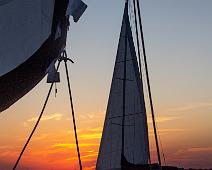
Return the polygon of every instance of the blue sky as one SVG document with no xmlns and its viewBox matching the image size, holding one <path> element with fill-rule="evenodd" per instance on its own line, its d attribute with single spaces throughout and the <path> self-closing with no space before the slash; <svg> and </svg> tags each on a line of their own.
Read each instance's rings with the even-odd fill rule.
<svg viewBox="0 0 212 170">
<path fill-rule="evenodd" d="M 174 103 L 178 100 L 185 102 L 191 101 L 196 102 L 204 100 L 209 101 L 211 98 L 210 88 L 212 84 L 210 77 L 212 70 L 211 64 L 212 62 L 212 53 L 211 49 L 212 41 L 212 36 L 211 32 L 212 28 L 212 1 L 208 0 L 201 1 L 199 0 L 180 0 L 176 1 L 172 0 L 162 0 L 158 1 L 148 0 L 143 0 L 141 3 L 141 8 L 148 61 L 152 87 L 155 97 L 166 102 L 170 102 L 170 96 Z M 76 59 L 76 66 L 72 67 L 79 67 L 73 77 L 82 77 L 83 83 L 95 81 L 107 89 L 111 79 L 120 29 L 124 4 L 123 0 L 115 0 L 99 1 L 85 1 L 90 6 L 78 24 L 73 24 L 70 32 L 69 39 L 68 49 L 71 49 L 69 54 Z M 91 92 L 95 93 L 96 88 L 92 88 L 93 83 L 87 83 L 92 90 Z M 175 94 L 177 99 L 174 98 Z"/>
</svg>

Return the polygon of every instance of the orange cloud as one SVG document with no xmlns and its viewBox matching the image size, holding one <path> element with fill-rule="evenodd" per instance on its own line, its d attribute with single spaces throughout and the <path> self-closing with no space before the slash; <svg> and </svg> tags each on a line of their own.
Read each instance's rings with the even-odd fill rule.
<svg viewBox="0 0 212 170">
<path fill-rule="evenodd" d="M 187 150 L 190 152 L 206 152 L 204 151 L 208 152 L 212 152 L 212 147 L 197 147 L 195 148 L 191 148 Z"/>
<path fill-rule="evenodd" d="M 58 113 L 53 113 L 55 114 L 44 115 L 41 119 L 41 121 L 54 120 L 61 120 L 61 119 L 63 115 Z M 38 117 L 32 117 L 32 118 L 27 120 L 27 122 L 36 122 L 38 119 Z"/>
<path fill-rule="evenodd" d="M 58 143 L 60 144 L 55 144 L 51 146 L 54 148 L 75 148 L 76 146 L 76 144 L 74 143 Z M 100 144 L 90 143 L 79 143 L 79 147 L 86 147 L 93 146 L 97 146 Z"/>
<path fill-rule="evenodd" d="M 175 120 L 177 117 L 175 116 L 159 116 L 156 118 L 156 122 L 159 123 L 163 123 L 169 121 Z M 150 116 L 148 116 L 148 123 L 152 123 L 152 117 Z"/>
<path fill-rule="evenodd" d="M 191 153 L 203 152 L 208 153 L 212 153 L 212 147 L 194 147 L 192 148 L 178 150 L 176 153 L 178 154 Z"/>
<path fill-rule="evenodd" d="M 179 107 L 167 110 L 169 111 L 167 112 L 182 112 L 196 109 L 201 108 L 205 108 L 212 107 L 212 102 L 202 102 L 198 103 L 192 103 Z"/>
<path fill-rule="evenodd" d="M 85 134 L 79 135 L 79 138 L 86 139 L 100 139 L 102 135 L 101 133 L 96 133 L 92 134 Z"/>
</svg>

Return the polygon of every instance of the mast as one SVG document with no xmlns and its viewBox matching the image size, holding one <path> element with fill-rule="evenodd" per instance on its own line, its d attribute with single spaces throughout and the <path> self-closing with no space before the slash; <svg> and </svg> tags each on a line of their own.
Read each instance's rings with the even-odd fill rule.
<svg viewBox="0 0 212 170">
<path fill-rule="evenodd" d="M 126 65 L 127 49 L 127 27 L 125 30 L 125 44 L 124 59 L 124 70 L 123 85 L 123 110 L 122 125 L 122 143 L 121 154 L 124 155 L 124 141 L 125 129 L 124 125 L 125 127 L 125 99 L 126 95 L 125 97 L 126 87 Z M 125 5 L 125 10 L 128 10 L 128 0 L 126 0 Z M 126 20 L 126 16 L 125 14 L 124 20 Z"/>
<path fill-rule="evenodd" d="M 145 44 L 144 40 L 143 29 L 141 20 L 141 16 L 139 0 L 136 0 L 137 7 L 138 11 L 139 23 L 141 36 L 142 46 L 144 58 L 145 68 L 147 81 L 148 91 L 149 98 L 150 102 L 151 112 L 153 123 L 154 133 L 156 144 L 158 160 L 159 165 L 161 165 L 160 151 L 159 146 L 158 138 L 157 134 L 157 130 L 155 121 L 155 117 L 153 103 L 151 91 L 151 88 L 149 78 L 148 68 L 146 56 Z"/>
</svg>

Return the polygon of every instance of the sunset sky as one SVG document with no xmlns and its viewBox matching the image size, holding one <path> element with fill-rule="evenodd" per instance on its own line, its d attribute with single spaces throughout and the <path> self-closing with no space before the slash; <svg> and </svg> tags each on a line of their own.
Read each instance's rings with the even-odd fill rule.
<svg viewBox="0 0 212 170">
<path fill-rule="evenodd" d="M 202 168 L 212 168 L 212 60 L 212 0 L 141 0 L 141 9 L 149 68 L 149 71 L 160 141 L 165 157 L 166 164 L 183 167 Z M 69 69 L 79 138 L 80 148 L 84 170 L 94 170 L 97 157 L 110 87 L 121 25 L 124 5 L 124 0 L 84 0 L 88 8 L 78 23 L 71 22 L 67 44 L 67 51 L 70 58 L 74 60 L 75 64 L 70 64 Z M 18 170 L 79 170 L 78 164 L 68 92 L 63 63 L 60 69 L 61 83 L 57 84 L 58 92 L 55 98 L 54 89 L 47 106 L 43 118 L 39 125 L 20 162 Z M 0 170 L 8 170 L 12 168 L 36 121 L 43 105 L 49 87 L 45 77 L 33 90 L 8 109 L 0 114 Z M 148 101 L 146 102 L 149 130 L 150 149 L 153 162 L 157 160 Z M 147 88 L 144 84 L 144 92 L 146 97 Z"/>
</svg>

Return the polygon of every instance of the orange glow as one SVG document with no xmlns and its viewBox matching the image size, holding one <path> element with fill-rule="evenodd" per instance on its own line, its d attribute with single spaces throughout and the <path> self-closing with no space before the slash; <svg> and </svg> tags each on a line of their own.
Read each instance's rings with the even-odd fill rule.
<svg viewBox="0 0 212 170">
<path fill-rule="evenodd" d="M 70 119 L 65 118 L 62 114 L 47 114 L 42 120 L 40 131 L 34 136 L 27 149 L 20 163 L 19 167 L 20 169 L 45 170 L 57 169 L 62 170 L 78 170 L 79 168 L 75 142 L 73 130 L 69 126 Z M 211 164 L 212 150 L 211 142 L 207 142 L 212 139 L 208 135 L 208 141 L 205 141 L 195 140 L 195 136 L 197 132 L 203 136 L 208 134 L 200 130 L 193 131 L 192 128 L 183 122 L 185 118 L 182 119 L 173 114 L 168 116 L 164 115 L 157 118 L 157 122 L 159 131 L 161 147 L 161 152 L 164 152 L 166 159 L 166 164 L 171 165 L 189 167 L 203 167 L 207 164 L 208 168 Z M 96 161 L 98 155 L 99 145 L 102 133 L 102 129 L 104 117 L 104 113 L 98 113 L 96 117 L 89 118 L 83 117 L 81 122 L 79 122 L 78 137 L 82 163 L 84 170 L 95 170 Z M 24 134 L 25 138 L 21 137 L 13 138 L 9 135 L 5 134 L 0 146 L 0 163 L 1 167 L 6 167 L 4 170 L 11 169 L 26 139 L 27 134 Z M 148 121 L 149 131 L 150 149 L 152 160 L 152 162 L 157 161 L 153 130 L 151 121 Z M 26 120 L 23 126 L 30 131 L 30 127 L 36 118 L 31 118 Z M 60 128 L 50 132 L 48 124 L 50 124 L 51 128 L 58 127 L 62 127 Z M 201 161 L 202 163 L 195 164 L 195 161 Z M 8 141 L 14 142 L 15 145 L 8 143 Z M 101 116 L 103 121 L 99 122 Z M 151 120 L 150 116 L 147 120 Z"/>
</svg>

